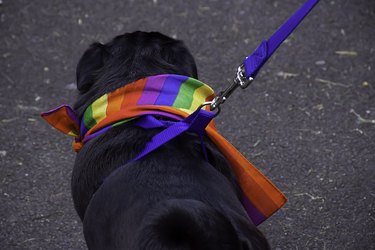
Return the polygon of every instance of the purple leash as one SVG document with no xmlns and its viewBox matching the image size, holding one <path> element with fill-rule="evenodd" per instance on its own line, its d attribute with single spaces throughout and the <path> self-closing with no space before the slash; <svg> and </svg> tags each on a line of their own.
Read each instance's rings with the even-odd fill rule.
<svg viewBox="0 0 375 250">
<path fill-rule="evenodd" d="M 292 16 L 267 40 L 263 41 L 253 53 L 245 59 L 242 65 L 238 68 L 237 75 L 232 85 L 224 91 L 223 91 L 211 102 L 202 104 L 196 111 L 184 119 L 175 122 L 159 120 L 151 115 L 140 116 L 133 124 L 146 129 L 165 127 L 166 128 L 154 136 L 146 145 L 142 152 L 136 157 L 128 162 L 129 163 L 137 161 L 183 133 L 186 132 L 193 132 L 199 135 L 203 152 L 207 161 L 209 160 L 203 143 L 203 136 L 206 134 L 205 129 L 210 122 L 220 111 L 220 105 L 232 94 L 235 89 L 239 86 L 243 89 L 247 87 L 254 79 L 260 69 L 282 43 L 293 31 L 318 2 L 320 0 L 307 0 L 307 2 Z M 252 207 L 248 200 L 244 199 L 245 210 L 249 211 L 249 207 Z M 210 105 L 211 111 L 218 109 L 216 113 L 201 109 L 206 105 Z M 261 216 L 254 223 L 259 224 L 265 219 Z M 112 176 L 123 167 L 119 167 L 109 175 Z M 258 214 L 257 210 L 250 211 L 251 214 Z"/>
<path fill-rule="evenodd" d="M 220 111 L 220 106 L 233 92 L 239 85 L 243 90 L 253 81 L 260 69 L 282 43 L 293 31 L 319 1 L 320 0 L 307 0 L 307 2 L 296 11 L 268 40 L 264 40 L 254 52 L 244 60 L 243 64 L 238 69 L 236 77 L 233 84 L 224 91 L 221 92 L 212 102 L 203 104 L 193 113 L 180 121 L 175 122 L 158 120 L 153 115 L 145 115 L 134 121 L 134 125 L 147 129 L 166 127 L 164 130 L 154 136 L 146 145 L 142 152 L 136 157 L 127 163 L 131 163 L 140 159 L 157 149 L 179 135 L 187 131 L 196 133 L 200 136 L 203 152 L 208 160 L 206 151 L 202 139 L 205 134 L 205 129 L 210 122 Z M 205 105 L 210 105 L 211 111 L 218 109 L 216 113 L 200 109 Z M 109 174 L 112 175 L 122 167 Z"/>
<path fill-rule="evenodd" d="M 217 108 L 220 112 L 220 105 L 224 103 L 237 87 L 244 89 L 252 82 L 261 68 L 283 42 L 293 31 L 320 0 L 309 0 L 304 4 L 267 40 L 264 40 L 253 53 L 246 58 L 241 66 L 238 67 L 237 74 L 234 80 L 234 83 L 216 97 L 211 105 L 211 111 Z"/>
<path fill-rule="evenodd" d="M 140 127 L 147 129 L 162 127 L 168 127 L 162 131 L 154 136 L 146 145 L 142 152 L 128 163 L 133 162 L 138 160 L 160 147 L 179 135 L 185 132 L 194 132 L 200 136 L 203 152 L 207 161 L 207 156 L 205 148 L 203 144 L 202 138 L 205 133 L 205 129 L 210 122 L 215 116 L 215 113 L 200 108 L 186 118 L 182 120 L 177 122 L 165 121 L 157 120 L 154 116 L 150 115 L 143 116 L 138 119 L 134 124 Z"/>
<path fill-rule="evenodd" d="M 143 116 L 134 122 L 136 126 L 148 129 L 162 127 L 167 127 L 165 129 L 153 137 L 150 142 L 148 142 L 142 152 L 128 163 L 136 161 L 140 159 L 158 148 L 179 135 L 187 131 L 194 132 L 198 134 L 202 140 L 202 137 L 205 133 L 205 128 L 209 123 L 220 111 L 220 106 L 238 86 L 244 89 L 254 80 L 254 78 L 264 64 L 272 55 L 281 44 L 292 32 L 312 9 L 317 4 L 319 0 L 309 0 L 295 12 L 268 40 L 263 41 L 253 53 L 244 60 L 243 65 L 240 66 L 233 84 L 227 89 L 219 94 L 210 104 L 211 110 L 218 108 L 217 114 L 201 109 L 202 106 L 196 111 L 183 120 L 176 122 L 164 121 L 158 120 L 151 115 Z M 207 156 L 202 142 L 203 153 Z"/>
<path fill-rule="evenodd" d="M 251 83 L 260 69 L 282 43 L 286 39 L 318 2 L 320 0 L 309 0 L 295 12 L 269 39 L 262 42 L 254 52 L 244 60 L 243 65 L 240 66 L 233 84 L 227 89 L 219 94 L 210 104 L 211 110 L 218 108 L 218 112 L 215 114 L 212 112 L 206 111 L 200 108 L 186 118 L 178 122 L 170 122 L 158 120 L 152 116 L 143 116 L 134 123 L 142 128 L 147 128 L 168 127 L 156 135 L 147 144 L 142 152 L 135 158 L 129 162 L 132 162 L 140 159 L 169 141 L 181 134 L 187 131 L 194 132 L 198 134 L 202 138 L 205 132 L 205 128 L 209 123 L 220 111 L 220 106 L 238 86 L 245 88 Z M 203 144 L 203 152 L 205 152 Z"/>
<path fill-rule="evenodd" d="M 264 40 L 254 52 L 250 56 L 245 59 L 243 63 L 245 71 L 245 75 L 247 79 L 254 78 L 260 69 L 282 43 L 293 31 L 318 2 L 320 0 L 309 0 L 302 6 L 267 40 Z"/>
<path fill-rule="evenodd" d="M 142 158 L 155 150 L 178 136 L 179 135 L 185 132 L 193 132 L 198 134 L 201 141 L 202 151 L 207 162 L 208 160 L 207 152 L 203 143 L 203 137 L 205 134 L 205 129 L 207 126 L 216 115 L 215 113 L 201 109 L 202 105 L 200 108 L 181 121 L 168 121 L 160 120 L 156 119 L 153 115 L 145 115 L 140 117 L 134 121 L 134 125 L 147 129 L 166 127 L 167 128 L 157 134 L 147 143 L 145 147 L 140 154 L 136 157 L 132 159 L 125 164 L 123 166 L 136 161 Z M 107 178 L 116 174 L 122 167 L 122 165 L 115 170 L 108 176 L 101 180 L 101 183 L 104 183 Z"/>
</svg>

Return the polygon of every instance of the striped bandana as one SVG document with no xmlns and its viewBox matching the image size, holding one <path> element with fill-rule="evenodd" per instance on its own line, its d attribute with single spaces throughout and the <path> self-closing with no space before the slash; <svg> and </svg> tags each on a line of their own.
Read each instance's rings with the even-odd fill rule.
<svg viewBox="0 0 375 250">
<path fill-rule="evenodd" d="M 78 152 L 84 143 L 113 127 L 130 121 L 144 115 L 156 115 L 173 119 L 179 121 L 185 118 L 195 111 L 202 103 L 213 100 L 214 91 L 207 85 L 195 79 L 184 76 L 170 75 L 160 75 L 143 78 L 102 96 L 96 100 L 85 110 L 82 120 L 78 120 L 74 112 L 69 106 L 65 105 L 41 114 L 48 123 L 60 131 L 75 138 L 73 148 Z M 264 221 L 285 204 L 286 198 L 273 184 L 230 143 L 218 133 L 212 120 L 206 128 L 207 135 L 229 162 L 240 184 L 243 194 L 243 204 L 252 221 L 257 225 Z"/>
</svg>

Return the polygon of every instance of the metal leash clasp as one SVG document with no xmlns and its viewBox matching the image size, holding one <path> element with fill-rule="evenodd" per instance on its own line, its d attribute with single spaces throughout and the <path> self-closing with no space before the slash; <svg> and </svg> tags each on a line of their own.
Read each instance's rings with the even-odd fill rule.
<svg viewBox="0 0 375 250">
<path fill-rule="evenodd" d="M 231 85 L 226 89 L 225 90 L 220 92 L 213 100 L 210 105 L 211 112 L 217 108 L 220 109 L 220 105 L 224 103 L 233 92 L 239 87 L 243 88 L 244 89 L 250 85 L 250 83 L 255 79 L 251 77 L 248 80 L 245 75 L 245 70 L 243 64 L 238 67 L 237 71 L 236 76 L 233 81 L 232 85 Z"/>
</svg>

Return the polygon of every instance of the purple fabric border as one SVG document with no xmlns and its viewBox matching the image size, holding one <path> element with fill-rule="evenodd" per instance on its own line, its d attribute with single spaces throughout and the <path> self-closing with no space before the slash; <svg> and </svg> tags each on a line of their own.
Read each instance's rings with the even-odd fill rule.
<svg viewBox="0 0 375 250">
<path fill-rule="evenodd" d="M 64 104 L 57 107 L 46 112 L 42 112 L 41 115 L 42 116 L 47 116 L 51 114 L 52 113 L 54 113 L 63 108 L 67 111 L 67 115 L 75 122 L 78 124 L 79 124 L 78 118 L 77 117 L 75 113 L 72 108 L 69 105 L 65 104 Z"/>
<path fill-rule="evenodd" d="M 172 119 L 179 121 L 183 119 L 179 116 L 165 112 L 161 111 L 148 111 L 141 114 L 139 114 L 139 116 L 148 115 L 157 115 Z M 105 132 L 111 128 L 113 127 L 113 125 L 109 125 L 89 135 L 87 135 L 83 141 L 83 143 L 85 143 L 90 140 L 99 135 Z M 117 122 L 119 122 L 118 120 Z"/>
<path fill-rule="evenodd" d="M 83 138 L 85 134 L 86 134 L 88 130 L 85 126 L 83 117 L 80 124 L 80 136 Z"/>
<path fill-rule="evenodd" d="M 112 128 L 112 125 L 105 127 L 94 133 L 86 136 L 84 140 L 81 142 L 85 143 L 90 140 L 99 135 L 105 132 L 111 128 Z"/>
<path fill-rule="evenodd" d="M 64 105 L 61 105 L 55 108 L 48 111 L 44 112 L 41 113 L 41 116 L 45 116 L 55 112 L 60 109 L 64 107 L 70 107 L 66 104 L 62 104 Z"/>
<path fill-rule="evenodd" d="M 79 126 L 79 121 L 75 113 L 71 107 L 70 106 L 66 106 L 67 108 L 66 110 L 69 117 Z"/>
<path fill-rule="evenodd" d="M 159 115 L 164 117 L 173 119 L 179 121 L 183 119 L 183 118 L 180 117 L 180 116 L 169 113 L 162 111 L 148 111 L 141 114 L 142 115 Z"/>
<path fill-rule="evenodd" d="M 259 225 L 260 224 L 267 219 L 256 207 L 252 204 L 244 194 L 242 194 L 242 203 L 248 215 L 255 225 Z"/>
</svg>

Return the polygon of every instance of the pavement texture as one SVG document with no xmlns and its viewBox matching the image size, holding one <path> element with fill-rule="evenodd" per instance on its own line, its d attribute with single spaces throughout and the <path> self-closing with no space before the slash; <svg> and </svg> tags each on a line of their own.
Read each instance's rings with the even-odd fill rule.
<svg viewBox="0 0 375 250">
<path fill-rule="evenodd" d="M 51 128 L 39 118 L 39 113 L 64 103 L 72 104 L 75 99 L 75 65 L 85 49 L 94 41 L 106 42 L 116 35 L 137 30 L 158 31 L 185 41 L 197 61 L 201 80 L 209 84 L 217 91 L 226 87 L 234 75 L 237 65 L 264 39 L 269 37 L 304 1 L 246 0 L 231 1 L 117 0 L 112 1 L 4 0 L 0 2 L 1 58 L 0 79 L 0 135 L 0 249 L 86 249 L 79 220 L 73 208 L 70 192 L 70 177 L 75 155 L 71 148 L 71 140 Z M 272 249 L 375 249 L 375 74 L 375 2 L 366 0 L 328 0 L 321 2 L 279 49 L 270 61 L 265 65 L 254 83 L 244 91 L 238 90 L 223 107 L 222 112 L 216 121 L 220 131 L 285 192 L 289 200 L 284 208 L 259 227 L 270 241 Z"/>
</svg>

